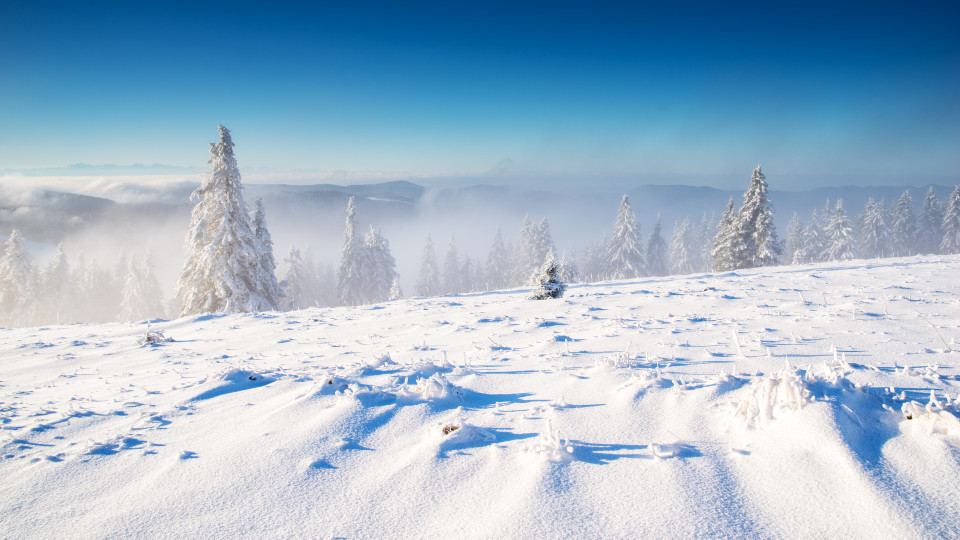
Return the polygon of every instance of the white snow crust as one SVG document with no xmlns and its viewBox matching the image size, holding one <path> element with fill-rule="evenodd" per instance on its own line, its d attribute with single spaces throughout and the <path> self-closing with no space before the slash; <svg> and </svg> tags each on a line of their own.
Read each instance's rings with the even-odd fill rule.
<svg viewBox="0 0 960 540">
<path fill-rule="evenodd" d="M 569 286 L 563 299 L 531 302 L 529 289 L 402 300 L 377 305 L 277 313 L 196 316 L 167 321 L 0 329 L 0 529 L 4 537 L 59 538 L 305 538 L 810 537 L 960 537 L 960 344 L 960 256 L 843 262 Z M 144 339 L 152 331 L 166 339 Z"/>
</svg>

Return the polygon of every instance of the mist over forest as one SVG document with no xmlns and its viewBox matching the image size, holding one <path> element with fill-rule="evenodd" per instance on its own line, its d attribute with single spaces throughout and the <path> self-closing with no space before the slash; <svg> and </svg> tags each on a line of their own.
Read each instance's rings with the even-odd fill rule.
<svg viewBox="0 0 960 540">
<path fill-rule="evenodd" d="M 390 243 L 403 289 L 412 294 L 425 237 L 430 234 L 441 261 L 453 236 L 459 256 L 484 262 L 498 226 L 507 244 L 515 244 L 524 217 L 536 223 L 548 219 L 558 254 L 579 257 L 588 243 L 597 243 L 611 233 L 622 192 L 588 187 L 577 189 L 555 188 L 548 184 L 533 188 L 486 184 L 452 187 L 422 186 L 406 180 L 372 184 L 346 186 L 330 185 L 244 184 L 243 194 L 248 207 L 260 198 L 264 204 L 279 274 L 290 247 L 296 247 L 320 266 L 336 268 L 340 260 L 347 200 L 355 195 L 360 232 L 378 228 Z M 181 177 L 98 178 L 95 182 L 70 178 L 51 185 L 25 179 L 0 183 L 0 233 L 7 237 L 14 228 L 23 231 L 28 251 L 42 266 L 51 260 L 60 242 L 71 262 L 94 261 L 108 268 L 122 256 L 139 257 L 150 249 L 165 299 L 172 297 L 184 255 L 184 238 L 194 203 L 189 198 L 199 181 Z M 641 185 L 627 191 L 643 237 L 650 234 L 659 214 L 667 239 L 676 223 L 686 218 L 696 225 L 705 217 L 715 225 L 732 196 L 736 205 L 742 203 L 743 191 L 681 185 Z M 770 198 L 781 240 L 794 211 L 804 220 L 828 201 L 843 200 L 847 213 L 855 217 L 869 198 L 886 200 L 888 206 L 909 189 L 917 206 L 926 189 L 904 186 L 852 186 L 793 192 L 775 190 L 777 178 L 771 178 Z M 937 198 L 946 200 L 952 186 L 933 186 Z M 80 192 L 108 194 L 114 198 L 70 192 L 71 179 Z M 744 174 L 744 188 L 749 184 L 748 172 Z"/>
</svg>

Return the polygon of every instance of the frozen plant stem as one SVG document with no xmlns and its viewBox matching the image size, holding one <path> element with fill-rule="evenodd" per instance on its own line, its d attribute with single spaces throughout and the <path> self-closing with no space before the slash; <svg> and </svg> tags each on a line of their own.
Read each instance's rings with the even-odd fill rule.
<svg viewBox="0 0 960 540">
<path fill-rule="evenodd" d="M 943 337 L 935 325 L 925 317 L 917 311 L 918 316 L 933 328 L 934 331 L 937 336 L 944 345 L 947 352 L 953 352 L 950 346 Z"/>
</svg>

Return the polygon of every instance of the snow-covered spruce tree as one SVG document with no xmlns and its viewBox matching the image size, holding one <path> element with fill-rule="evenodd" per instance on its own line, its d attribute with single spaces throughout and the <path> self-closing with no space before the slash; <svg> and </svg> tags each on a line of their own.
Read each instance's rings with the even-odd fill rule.
<svg viewBox="0 0 960 540">
<path fill-rule="evenodd" d="M 698 256 L 695 260 L 695 267 L 696 271 L 707 272 L 713 268 L 714 261 L 712 256 L 714 233 L 717 229 L 718 225 L 714 217 L 709 219 L 704 212 L 700 226 L 697 231 L 697 236 Z"/>
<path fill-rule="evenodd" d="M 309 281 L 308 270 L 299 251 L 296 247 L 291 246 L 288 256 L 284 261 L 286 266 L 280 281 L 283 295 L 280 308 L 285 311 L 299 310 L 310 306 Z"/>
<path fill-rule="evenodd" d="M 373 303 L 386 301 L 390 299 L 390 288 L 397 276 L 395 260 L 390 251 L 389 242 L 379 230 L 375 230 L 371 224 L 370 230 L 364 240 L 364 245 L 367 255 L 366 259 L 370 266 L 364 273 L 366 281 L 365 289 L 367 293 L 368 301 Z"/>
<path fill-rule="evenodd" d="M 476 263 L 469 255 L 465 255 L 462 262 L 461 267 L 460 289 L 462 293 L 466 293 L 475 292 L 476 288 Z"/>
<path fill-rule="evenodd" d="M 810 220 L 804 230 L 802 247 L 795 254 L 793 263 L 798 264 L 820 262 L 826 245 L 825 237 L 817 211 L 813 209 Z"/>
<path fill-rule="evenodd" d="M 402 299 L 404 296 L 400 284 L 400 280 L 398 274 L 394 279 L 390 287 L 389 300 L 395 300 Z"/>
<path fill-rule="evenodd" d="M 827 244 L 822 256 L 823 260 L 833 261 L 854 259 L 855 255 L 854 250 L 855 242 L 853 229 L 844 211 L 842 199 L 838 199 L 834 213 L 827 226 L 825 233 Z"/>
<path fill-rule="evenodd" d="M 451 233 L 450 242 L 446 254 L 443 273 L 443 288 L 444 294 L 459 294 L 462 290 L 462 271 L 457 252 L 455 238 Z"/>
<path fill-rule="evenodd" d="M 890 211 L 889 218 L 889 247 L 890 255 L 894 257 L 910 256 L 916 254 L 916 226 L 912 197 L 909 189 L 904 192 Z"/>
<path fill-rule="evenodd" d="M 219 125 L 220 140 L 210 145 L 212 169 L 191 197 L 198 201 L 194 208 L 186 240 L 186 258 L 180 274 L 177 294 L 182 315 L 215 312 L 253 312 L 275 310 L 279 307 L 279 287 L 262 243 L 251 226 L 249 213 L 241 193 L 241 178 L 234 153 L 229 130 Z"/>
<path fill-rule="evenodd" d="M 23 247 L 24 237 L 18 229 L 14 229 L 5 244 L 3 254 L 0 258 L 0 324 L 7 326 L 27 326 L 38 323 L 39 314 L 37 308 L 39 302 L 38 279 L 38 271 Z"/>
<path fill-rule="evenodd" d="M 759 165 L 752 173 L 750 186 L 744 195 L 744 201 L 737 217 L 738 238 L 734 246 L 734 268 L 740 268 L 771 266 L 779 264 L 783 249 L 778 241 L 773 220 L 773 210 L 767 195 L 768 187 Z"/>
<path fill-rule="evenodd" d="M 788 225 L 786 231 L 784 260 L 788 262 L 794 261 L 796 251 L 801 248 L 803 240 L 803 225 L 800 219 L 798 212 L 794 212 Z"/>
<path fill-rule="evenodd" d="M 671 274 L 684 275 L 696 272 L 699 269 L 695 266 L 695 262 L 697 248 L 695 244 L 695 233 L 688 219 L 685 219 L 675 226 L 669 245 L 668 252 L 668 256 Z"/>
<path fill-rule="evenodd" d="M 53 259 L 43 274 L 41 289 L 42 316 L 45 321 L 60 323 L 68 323 L 77 321 L 75 301 L 75 294 L 77 287 L 71 281 L 72 274 L 69 263 L 61 242 L 57 247 L 57 251 Z"/>
<path fill-rule="evenodd" d="M 605 232 L 600 241 L 595 244 L 591 242 L 587 243 L 583 252 L 581 267 L 581 279 L 585 282 L 596 282 L 606 279 L 609 274 L 609 262 L 608 258 L 609 250 L 609 246 Z"/>
<path fill-rule="evenodd" d="M 510 270 L 508 253 L 504 245 L 501 230 L 498 226 L 495 236 L 491 244 L 487 259 L 486 270 L 485 286 L 487 290 L 499 290 L 505 288 L 509 285 Z"/>
<path fill-rule="evenodd" d="M 112 273 L 99 265 L 95 259 L 89 263 L 81 262 L 75 272 L 77 276 L 73 281 L 79 284 L 78 305 L 82 307 L 84 316 L 81 321 L 98 323 L 117 320 L 120 303 L 122 299 L 122 286 L 115 281 Z"/>
<path fill-rule="evenodd" d="M 518 242 L 514 249 L 514 258 L 512 273 L 512 281 L 513 285 L 520 286 L 527 285 L 532 274 L 538 267 L 540 259 L 536 257 L 538 249 L 538 240 L 539 228 L 529 220 L 529 216 L 525 216 L 520 231 Z"/>
<path fill-rule="evenodd" d="M 646 271 L 644 257 L 641 246 L 640 230 L 629 202 L 628 196 L 624 194 L 619 207 L 613 235 L 608 245 L 608 258 L 605 278 L 614 279 L 633 279 L 645 275 Z"/>
<path fill-rule="evenodd" d="M 566 285 L 560 278 L 560 271 L 559 266 L 552 253 L 550 253 L 540 270 L 534 277 L 534 285 L 536 286 L 530 298 L 538 300 L 552 298 L 561 298 L 566 290 Z"/>
<path fill-rule="evenodd" d="M 128 273 L 122 287 L 122 298 L 120 306 L 118 320 L 123 321 L 138 321 L 163 316 L 164 312 L 162 293 L 160 286 L 153 272 L 151 256 L 149 250 L 143 260 L 139 263 L 132 257 L 128 259 Z"/>
<path fill-rule="evenodd" d="M 942 225 L 943 236 L 939 248 L 941 254 L 960 254 L 960 185 L 956 185 L 948 199 Z"/>
<path fill-rule="evenodd" d="M 364 272 L 368 269 L 367 253 L 364 248 L 362 238 L 357 225 L 355 197 L 351 196 L 347 205 L 344 238 L 340 264 L 337 274 L 337 296 L 339 305 L 348 306 L 364 304 L 367 300 L 366 279 Z"/>
<path fill-rule="evenodd" d="M 943 236 L 942 225 L 944 212 L 942 207 L 935 195 L 933 187 L 931 185 L 923 201 L 921 211 L 917 221 L 917 243 L 921 254 L 932 254 L 939 253 L 939 247 Z"/>
<path fill-rule="evenodd" d="M 568 258 L 567 252 L 563 252 L 559 265 L 560 279 L 565 283 L 578 283 L 581 279 L 579 269 L 576 263 L 576 253 L 575 249 Z"/>
<path fill-rule="evenodd" d="M 428 233 L 421 258 L 419 271 L 415 289 L 418 296 L 436 296 L 440 294 L 440 279 L 438 266 L 432 239 Z"/>
<path fill-rule="evenodd" d="M 718 231 L 716 235 L 711 253 L 711 258 L 713 261 L 713 269 L 716 271 L 729 271 L 737 268 L 735 261 L 735 249 L 738 238 L 738 231 L 733 198 L 731 197 L 728 202 L 728 206 L 718 226 Z"/>
<path fill-rule="evenodd" d="M 653 231 L 648 239 L 646 253 L 646 263 L 648 274 L 655 276 L 666 276 L 669 272 L 669 264 L 667 254 L 667 244 L 663 237 L 662 230 L 661 217 L 659 213 Z"/>
<path fill-rule="evenodd" d="M 863 212 L 858 220 L 859 228 L 858 234 L 860 255 L 865 258 L 878 258 L 886 256 L 887 234 L 885 201 L 876 202 L 873 198 L 869 198 Z"/>
<path fill-rule="evenodd" d="M 536 230 L 536 238 L 535 243 L 536 247 L 535 256 L 535 261 L 544 261 L 549 254 L 554 254 L 556 251 L 552 236 L 549 222 L 545 216 Z"/>
</svg>

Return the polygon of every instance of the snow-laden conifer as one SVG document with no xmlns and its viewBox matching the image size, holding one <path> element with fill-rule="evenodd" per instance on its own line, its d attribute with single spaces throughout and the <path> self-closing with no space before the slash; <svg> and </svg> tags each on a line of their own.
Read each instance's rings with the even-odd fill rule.
<svg viewBox="0 0 960 540">
<path fill-rule="evenodd" d="M 302 309 L 310 306 L 311 299 L 309 270 L 302 257 L 300 250 L 292 245 L 287 256 L 284 261 L 285 269 L 281 276 L 282 297 L 281 308 L 286 311 Z"/>
<path fill-rule="evenodd" d="M 128 272 L 122 288 L 122 298 L 119 312 L 118 321 L 137 321 L 164 316 L 164 308 L 161 288 L 153 272 L 152 257 L 149 250 L 141 262 L 132 257 L 128 259 Z"/>
<path fill-rule="evenodd" d="M 696 263 L 696 254 L 698 250 L 696 244 L 696 234 L 688 219 L 685 219 L 675 226 L 669 245 L 668 252 L 671 273 L 683 275 L 693 273 L 699 270 Z"/>
<path fill-rule="evenodd" d="M 513 284 L 518 286 L 527 285 L 534 271 L 539 267 L 541 259 L 536 258 L 539 248 L 539 227 L 531 222 L 528 216 L 525 216 L 520 231 L 518 242 L 514 249 L 513 279 Z"/>
<path fill-rule="evenodd" d="M 669 264 L 667 256 L 667 246 L 662 233 L 661 216 L 658 214 L 656 223 L 647 243 L 646 256 L 646 260 L 647 274 L 655 276 L 666 276 L 669 272 Z"/>
<path fill-rule="evenodd" d="M 63 243 L 59 243 L 54 257 L 43 274 L 41 288 L 42 304 L 41 311 L 45 320 L 57 323 L 65 323 L 77 321 L 75 301 L 75 294 L 77 287 L 71 281 L 72 275 L 68 259 L 64 250 Z"/>
<path fill-rule="evenodd" d="M 916 254 L 916 222 L 913 210 L 913 203 L 910 190 L 906 190 L 896 202 L 889 215 L 889 243 L 890 255 L 896 257 L 907 256 Z"/>
<path fill-rule="evenodd" d="M 773 209 L 767 195 L 768 187 L 759 165 L 752 173 L 750 185 L 744 195 L 744 202 L 738 213 L 736 221 L 737 239 L 733 247 L 733 260 L 734 268 L 742 268 L 778 265 L 783 249 L 778 241 L 773 219 Z"/>
<path fill-rule="evenodd" d="M 917 220 L 917 244 L 919 248 L 919 253 L 924 254 L 932 254 L 939 253 L 939 249 L 943 234 L 942 227 L 944 211 L 941 205 L 935 195 L 933 187 L 931 185 L 922 203 L 922 208 Z"/>
<path fill-rule="evenodd" d="M 486 274 L 485 285 L 488 290 L 499 290 L 508 287 L 510 276 L 509 256 L 503 242 L 501 229 L 498 227 L 490 247 L 486 265 Z"/>
<path fill-rule="evenodd" d="M 555 254 L 556 250 L 552 236 L 550 224 L 545 216 L 536 230 L 536 238 L 535 243 L 536 247 L 534 256 L 536 261 L 543 261 L 547 259 L 548 255 Z"/>
<path fill-rule="evenodd" d="M 361 235 L 358 229 L 355 197 L 351 196 L 347 205 L 344 236 L 340 265 L 337 274 L 337 294 L 339 305 L 360 305 L 367 301 L 365 286 L 366 282 L 365 272 L 369 266 Z"/>
<path fill-rule="evenodd" d="M 386 301 L 390 299 L 390 288 L 397 276 L 395 260 L 390 251 L 389 242 L 382 234 L 380 230 L 375 230 L 371 224 L 370 230 L 364 238 L 364 248 L 366 252 L 366 261 L 369 267 L 364 270 L 365 283 L 364 287 L 367 301 L 373 303 Z"/>
<path fill-rule="evenodd" d="M 858 220 L 859 229 L 858 234 L 860 255 L 865 258 L 878 258 L 886 256 L 887 242 L 887 230 L 885 200 L 877 201 L 869 197 L 863 212 Z"/>
<path fill-rule="evenodd" d="M 716 271 L 729 271 L 737 268 L 735 258 L 738 239 L 738 233 L 735 206 L 732 197 L 728 201 L 727 211 L 726 209 L 718 226 L 718 231 L 716 235 L 711 253 L 711 258 L 713 261 L 713 269 Z"/>
<path fill-rule="evenodd" d="M 404 296 L 401 288 L 399 275 L 395 276 L 390 288 L 389 296 L 389 300 L 395 300 L 402 299 Z"/>
<path fill-rule="evenodd" d="M 440 275 L 435 252 L 432 240 L 428 233 L 422 254 L 415 291 L 418 296 L 436 296 L 440 294 Z"/>
<path fill-rule="evenodd" d="M 817 210 L 813 210 L 809 221 L 804 230 L 802 248 L 795 253 L 795 257 L 792 263 L 797 264 L 818 262 L 822 261 L 822 257 L 826 246 L 825 236 Z"/>
<path fill-rule="evenodd" d="M 802 247 L 803 239 L 803 225 L 798 212 L 795 211 L 787 227 L 786 232 L 784 255 L 784 260 L 790 262 L 794 261 L 796 251 Z"/>
<path fill-rule="evenodd" d="M 219 125 L 220 140 L 210 145 L 212 170 L 206 175 L 201 186 L 193 193 L 192 198 L 198 201 L 194 208 L 186 240 L 186 258 L 180 274 L 177 295 L 183 315 L 211 312 L 251 312 L 277 309 L 279 288 L 276 278 L 265 257 L 266 249 L 252 229 L 249 213 L 241 194 L 241 178 L 233 150 L 234 144 L 227 129 Z"/>
<path fill-rule="evenodd" d="M 560 272 L 559 265 L 551 252 L 537 274 L 535 274 L 532 281 L 535 286 L 531 299 L 536 299 L 561 298 L 566 290 L 566 285 L 560 278 Z"/>
<path fill-rule="evenodd" d="M 613 235 L 608 244 L 608 264 L 605 278 L 614 279 L 631 279 L 639 277 L 645 274 L 646 270 L 640 237 L 640 230 L 626 194 L 624 194 L 619 207 Z"/>
<path fill-rule="evenodd" d="M 609 246 L 605 232 L 604 235 L 598 243 L 588 242 L 585 247 L 583 252 L 581 268 L 581 279 L 585 282 L 597 282 L 608 278 L 609 272 Z"/>
<path fill-rule="evenodd" d="M 450 242 L 445 257 L 443 273 L 443 283 L 442 287 L 445 294 L 457 294 L 462 292 L 462 271 L 457 251 L 455 237 L 451 233 Z"/>
<path fill-rule="evenodd" d="M 38 322 L 39 314 L 37 307 L 39 303 L 38 278 L 38 271 L 23 247 L 24 237 L 18 229 L 14 229 L 5 244 L 3 254 L 0 258 L 0 324 L 7 326 L 28 326 Z"/>
<path fill-rule="evenodd" d="M 710 271 L 713 267 L 713 259 L 712 255 L 714 236 L 718 226 L 716 222 L 715 218 L 709 218 L 705 212 L 702 217 L 700 225 L 697 231 L 697 253 L 698 255 L 694 261 L 696 271 L 705 272 Z"/>
<path fill-rule="evenodd" d="M 576 283 L 581 281 L 580 271 L 576 263 L 576 252 L 573 250 L 569 257 L 566 251 L 564 251 L 559 262 L 559 278 L 565 283 Z"/>
<path fill-rule="evenodd" d="M 942 224 L 943 237 L 940 246 L 940 253 L 945 254 L 960 254 L 960 185 L 957 185 L 950 195 L 947 203 Z"/>
<path fill-rule="evenodd" d="M 827 226 L 824 232 L 826 239 L 826 246 L 821 257 L 822 260 L 834 261 L 843 260 L 849 260 L 854 258 L 855 239 L 853 229 L 849 221 L 843 208 L 843 203 L 842 199 L 838 199 L 833 215 L 828 221 Z"/>
</svg>

